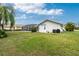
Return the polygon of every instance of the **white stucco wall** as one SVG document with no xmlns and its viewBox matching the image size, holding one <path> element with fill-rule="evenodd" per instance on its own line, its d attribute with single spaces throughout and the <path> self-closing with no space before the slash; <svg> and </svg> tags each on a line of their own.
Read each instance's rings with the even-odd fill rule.
<svg viewBox="0 0 79 59">
<path fill-rule="evenodd" d="M 52 22 L 46 21 L 48 22 L 45 22 L 39 25 L 38 30 L 38 32 L 52 32 L 54 28 L 55 29 L 60 29 L 61 32 L 63 32 L 63 28 L 58 24 Z M 46 25 L 46 29 L 44 29 L 44 25 Z"/>
</svg>

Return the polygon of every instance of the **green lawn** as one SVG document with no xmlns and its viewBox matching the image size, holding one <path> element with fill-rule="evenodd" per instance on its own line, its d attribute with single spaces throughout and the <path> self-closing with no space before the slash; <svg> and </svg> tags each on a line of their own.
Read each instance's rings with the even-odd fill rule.
<svg viewBox="0 0 79 59">
<path fill-rule="evenodd" d="M 74 31 L 76 32 L 65 32 L 56 34 L 48 33 L 37 33 L 23 32 L 6 32 L 8 33 L 8 37 L 6 38 L 0 39 L 0 55 L 15 55 L 13 56 L 18 55 L 36 55 L 34 56 L 40 55 L 38 56 L 43 55 L 44 57 L 44 55 L 48 56 L 53 55 L 51 56 L 55 55 L 56 56 L 60 55 L 61 57 L 61 55 L 66 56 L 64 55 L 68 56 L 72 56 L 71 55 L 77 56 L 78 55 L 79 57 L 79 31 Z"/>
</svg>

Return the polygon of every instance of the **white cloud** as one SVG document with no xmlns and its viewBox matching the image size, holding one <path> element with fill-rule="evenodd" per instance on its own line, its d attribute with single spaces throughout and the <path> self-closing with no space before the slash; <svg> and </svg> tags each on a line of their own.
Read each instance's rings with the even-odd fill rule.
<svg viewBox="0 0 79 59">
<path fill-rule="evenodd" d="M 24 11 L 33 10 L 37 9 L 42 8 L 46 5 L 44 4 L 40 4 L 34 3 L 36 4 L 32 3 L 28 3 L 24 4 L 25 3 L 21 4 L 23 3 L 17 3 L 19 4 L 15 4 L 15 9 L 18 8 L 22 9 Z"/>
<path fill-rule="evenodd" d="M 17 19 L 26 19 L 27 18 L 25 14 L 23 14 L 23 15 L 19 17 L 20 16 L 14 17 Z"/>
<path fill-rule="evenodd" d="M 59 15 L 63 14 L 64 10 L 62 9 L 48 9 L 50 10 L 45 9 L 46 4 L 42 3 L 41 4 L 37 3 L 39 4 L 34 3 L 36 4 L 32 3 L 23 4 L 19 3 L 21 4 L 15 4 L 15 9 L 19 8 L 23 11 L 27 13 L 33 13 L 43 15 Z"/>
</svg>

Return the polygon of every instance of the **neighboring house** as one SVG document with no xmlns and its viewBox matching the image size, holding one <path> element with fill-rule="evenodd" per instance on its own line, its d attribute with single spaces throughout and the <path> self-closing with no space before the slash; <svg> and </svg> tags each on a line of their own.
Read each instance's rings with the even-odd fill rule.
<svg viewBox="0 0 79 59">
<path fill-rule="evenodd" d="M 79 24 L 75 24 L 75 27 L 79 27 Z"/>
<path fill-rule="evenodd" d="M 79 24 L 75 24 L 75 30 L 79 30 Z"/>
<path fill-rule="evenodd" d="M 22 25 L 20 24 L 18 24 L 14 26 L 14 30 L 22 30 Z"/>
<path fill-rule="evenodd" d="M 37 29 L 37 24 L 27 24 L 29 25 L 22 26 L 22 30 L 27 31 L 31 31 L 33 27 L 36 27 Z"/>
<path fill-rule="evenodd" d="M 46 32 L 44 33 L 49 32 L 53 32 L 53 30 L 55 30 L 59 29 L 61 33 L 62 32 L 64 31 L 63 26 L 64 25 L 50 20 L 46 20 L 44 21 L 39 24 L 38 25 L 38 32 Z"/>
<path fill-rule="evenodd" d="M 6 30 L 10 30 L 10 25 L 4 25 L 4 29 Z M 2 26 L 0 26 L 0 29 L 2 29 Z"/>
<path fill-rule="evenodd" d="M 22 30 L 22 25 L 13 25 L 15 26 L 11 28 L 11 30 Z M 10 30 L 10 26 L 11 25 L 4 25 L 4 29 L 6 30 Z M 1 28 L 1 27 L 0 26 L 0 28 Z"/>
<path fill-rule="evenodd" d="M 10 30 L 10 25 L 4 25 L 4 29 L 6 30 Z"/>
</svg>

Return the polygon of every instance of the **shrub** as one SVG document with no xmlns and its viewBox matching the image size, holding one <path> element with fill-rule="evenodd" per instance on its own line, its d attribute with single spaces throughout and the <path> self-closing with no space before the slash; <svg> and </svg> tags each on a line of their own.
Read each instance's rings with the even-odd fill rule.
<svg viewBox="0 0 79 59">
<path fill-rule="evenodd" d="M 7 35 L 4 30 L 0 30 L 0 38 L 8 37 L 7 36 Z"/>
<path fill-rule="evenodd" d="M 68 31 L 74 31 L 75 27 L 73 23 L 67 23 L 65 27 L 65 30 Z"/>
<path fill-rule="evenodd" d="M 54 28 L 53 33 L 56 33 L 56 30 Z"/>
<path fill-rule="evenodd" d="M 36 27 L 32 27 L 31 32 L 36 32 L 37 30 L 37 28 Z"/>
<path fill-rule="evenodd" d="M 59 33 L 60 33 L 60 29 L 57 29 L 56 32 Z"/>
<path fill-rule="evenodd" d="M 60 33 L 60 29 L 55 29 L 54 28 L 53 33 Z"/>
</svg>

